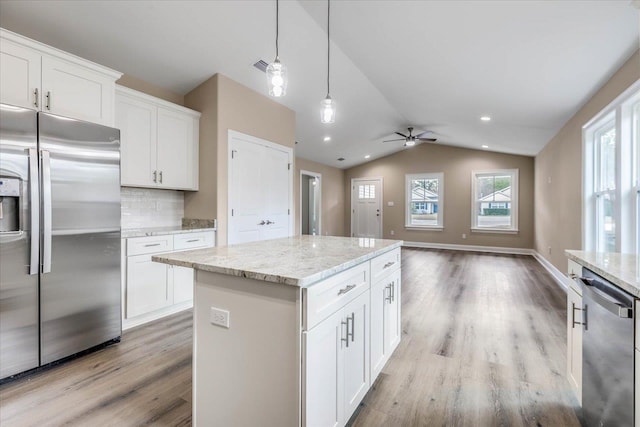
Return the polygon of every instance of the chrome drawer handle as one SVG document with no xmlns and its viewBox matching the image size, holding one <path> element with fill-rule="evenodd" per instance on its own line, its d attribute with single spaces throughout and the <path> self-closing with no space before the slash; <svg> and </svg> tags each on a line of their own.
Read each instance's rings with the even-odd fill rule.
<svg viewBox="0 0 640 427">
<path fill-rule="evenodd" d="M 348 316 L 345 323 L 345 321 L 341 321 L 341 325 L 346 326 L 346 338 L 343 338 L 342 335 L 342 330 L 341 333 L 341 341 L 345 342 L 348 349 L 349 345 L 349 318 Z"/>
<path fill-rule="evenodd" d="M 576 325 L 582 326 L 580 325 L 586 325 L 586 323 L 578 322 L 575 319 L 576 316 L 575 315 L 576 310 L 580 311 L 584 311 L 580 308 L 575 307 L 575 303 L 572 303 L 572 328 L 575 328 Z"/>
<path fill-rule="evenodd" d="M 338 295 L 346 294 L 347 293 L 353 289 L 358 285 L 355 284 L 351 284 L 353 285 L 349 285 L 344 288 L 340 289 L 340 290 L 338 293 Z"/>
<path fill-rule="evenodd" d="M 187 243 L 191 243 L 200 241 L 200 239 L 190 239 L 192 240 L 187 240 Z"/>
<path fill-rule="evenodd" d="M 146 244 L 145 247 L 149 247 L 160 246 L 160 243 L 157 243 L 153 244 Z"/>
<path fill-rule="evenodd" d="M 391 262 L 387 262 L 383 267 L 383 269 L 385 269 L 390 267 L 395 264 L 395 261 Z"/>
</svg>

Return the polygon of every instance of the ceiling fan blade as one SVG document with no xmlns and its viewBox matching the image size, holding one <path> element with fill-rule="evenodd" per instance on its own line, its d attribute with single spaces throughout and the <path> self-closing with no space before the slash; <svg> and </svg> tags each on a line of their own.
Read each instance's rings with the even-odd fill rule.
<svg viewBox="0 0 640 427">
<path fill-rule="evenodd" d="M 405 141 L 406 139 L 404 138 L 402 139 L 386 140 L 383 141 L 383 143 L 386 142 L 390 142 Z"/>
<path fill-rule="evenodd" d="M 407 137 L 407 136 L 399 132 L 394 132 L 398 135 L 401 136 L 406 139 Z"/>
<path fill-rule="evenodd" d="M 427 136 L 427 135 L 431 135 L 435 132 L 431 131 L 427 130 L 427 131 L 422 132 L 416 135 L 417 138 L 423 138 Z"/>
<path fill-rule="evenodd" d="M 435 138 L 427 138 L 417 137 L 415 138 L 421 141 L 429 141 L 434 142 L 438 140 Z"/>
</svg>

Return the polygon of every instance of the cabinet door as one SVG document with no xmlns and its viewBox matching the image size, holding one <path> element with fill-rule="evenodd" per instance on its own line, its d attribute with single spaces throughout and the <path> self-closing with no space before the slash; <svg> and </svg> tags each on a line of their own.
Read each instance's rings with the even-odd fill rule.
<svg viewBox="0 0 640 427">
<path fill-rule="evenodd" d="M 346 328 L 341 310 L 331 316 L 308 331 L 303 333 L 303 340 L 305 360 L 304 371 L 303 424 L 308 427 L 331 427 L 343 425 L 343 391 L 341 386 L 343 375 L 342 349 L 345 344 Z"/>
<path fill-rule="evenodd" d="M 156 136 L 157 108 L 153 105 L 140 100 L 118 95 L 116 99 L 116 115 L 115 126 L 121 130 L 121 186 L 133 186 L 156 187 L 154 180 L 156 168 Z"/>
<path fill-rule="evenodd" d="M 371 285 L 371 302 L 370 309 L 371 313 L 370 334 L 371 343 L 370 347 L 371 371 L 370 378 L 372 383 L 377 378 L 387 360 L 385 349 L 385 324 L 386 316 L 388 315 L 386 307 L 388 303 L 387 301 L 390 296 L 390 289 L 388 280 L 381 280 Z"/>
<path fill-rule="evenodd" d="M 42 59 L 42 105 L 41 110 L 64 116 L 101 124 L 108 126 L 113 126 L 113 100 L 115 85 L 112 79 L 94 71 L 72 63 L 44 55 Z"/>
<path fill-rule="evenodd" d="M 37 109 L 40 105 L 40 99 L 41 55 L 30 49 L 13 43 L 5 39 L 0 39 L 0 102 L 26 108 Z"/>
<path fill-rule="evenodd" d="M 155 310 L 162 308 L 172 303 L 173 297 L 170 281 L 168 275 L 168 265 L 157 263 L 151 261 L 152 254 L 145 255 L 131 256 L 127 258 L 127 318 L 137 316 Z"/>
<path fill-rule="evenodd" d="M 173 278 L 173 303 L 176 304 L 193 300 L 194 284 L 194 272 L 192 268 L 172 266 Z"/>
<path fill-rule="evenodd" d="M 390 281 L 390 295 L 385 306 L 386 310 L 385 321 L 385 353 L 387 360 L 399 344 L 401 337 L 401 271 L 399 269 L 389 277 L 388 281 Z"/>
<path fill-rule="evenodd" d="M 157 120 L 157 158 L 158 180 L 161 188 L 190 189 L 194 187 L 193 176 L 193 170 L 195 166 L 194 155 L 195 146 L 194 141 L 194 121 L 192 117 L 181 113 L 158 107 Z"/>
<path fill-rule="evenodd" d="M 567 292 L 567 371 L 568 379 L 571 386 L 576 394 L 577 399 L 581 404 L 582 386 L 582 298 L 570 287 Z"/>
<path fill-rule="evenodd" d="M 350 418 L 360 403 L 369 388 L 370 382 L 369 327 L 369 316 L 370 292 L 365 292 L 345 306 L 343 310 L 343 316 L 347 320 L 349 331 L 347 336 L 348 346 L 343 347 L 344 359 L 344 372 L 343 379 L 345 423 Z"/>
</svg>

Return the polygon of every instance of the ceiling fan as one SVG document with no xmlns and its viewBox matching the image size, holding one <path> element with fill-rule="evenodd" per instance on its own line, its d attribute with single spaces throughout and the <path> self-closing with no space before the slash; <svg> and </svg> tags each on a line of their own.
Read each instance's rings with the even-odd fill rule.
<svg viewBox="0 0 640 427">
<path fill-rule="evenodd" d="M 405 141 L 404 146 L 414 146 L 417 142 L 428 141 L 434 142 L 438 139 L 434 138 L 429 138 L 428 136 L 434 133 L 431 131 L 425 131 L 415 135 L 412 134 L 414 127 L 408 127 L 408 135 L 398 132 L 394 133 L 398 135 L 403 137 L 402 138 L 390 140 L 386 140 L 382 142 L 388 142 Z"/>
</svg>

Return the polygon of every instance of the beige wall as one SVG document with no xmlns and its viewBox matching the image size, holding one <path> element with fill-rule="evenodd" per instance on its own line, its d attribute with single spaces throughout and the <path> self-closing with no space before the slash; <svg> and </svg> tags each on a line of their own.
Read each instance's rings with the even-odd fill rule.
<svg viewBox="0 0 640 427">
<path fill-rule="evenodd" d="M 345 175 L 343 170 L 304 159 L 296 157 L 295 162 L 294 191 L 295 209 L 296 214 L 294 234 L 300 234 L 300 174 L 301 170 L 318 173 L 321 174 L 321 231 L 322 235 L 340 236 L 345 236 L 345 222 L 344 217 L 345 213 L 344 178 Z"/>
<path fill-rule="evenodd" d="M 201 111 L 200 130 L 200 174 L 199 191 L 185 194 L 185 218 L 218 219 L 217 245 L 225 245 L 227 241 L 227 205 L 228 171 L 227 166 L 228 130 L 233 130 L 292 148 L 295 144 L 295 112 L 288 108 L 220 74 L 216 74 L 185 96 L 185 106 Z"/>
<path fill-rule="evenodd" d="M 582 126 L 597 114 L 640 77 L 640 53 L 637 51 L 611 78 L 564 126 L 535 158 L 535 249 L 561 271 L 566 271 L 567 261 L 564 253 L 564 249 L 582 249 Z"/>
<path fill-rule="evenodd" d="M 433 144 L 422 144 L 415 147 L 347 170 L 345 174 L 345 229 L 350 234 L 350 188 L 352 178 L 383 177 L 383 237 L 415 242 L 518 248 L 533 248 L 533 205 L 534 159 L 530 157 L 505 154 Z M 519 169 L 519 234 L 509 234 L 471 233 L 471 173 L 475 170 L 508 169 Z M 405 174 L 424 173 L 444 171 L 444 231 L 405 230 Z M 391 207 L 387 206 L 388 201 L 393 201 L 395 206 Z M 391 237 L 390 230 L 394 230 L 395 234 Z M 463 233 L 467 235 L 466 239 L 461 238 Z"/>
<path fill-rule="evenodd" d="M 184 105 L 184 96 L 178 93 L 172 91 L 152 84 L 133 76 L 124 74 L 117 82 L 117 84 L 136 90 L 161 99 L 181 105 Z"/>
</svg>

